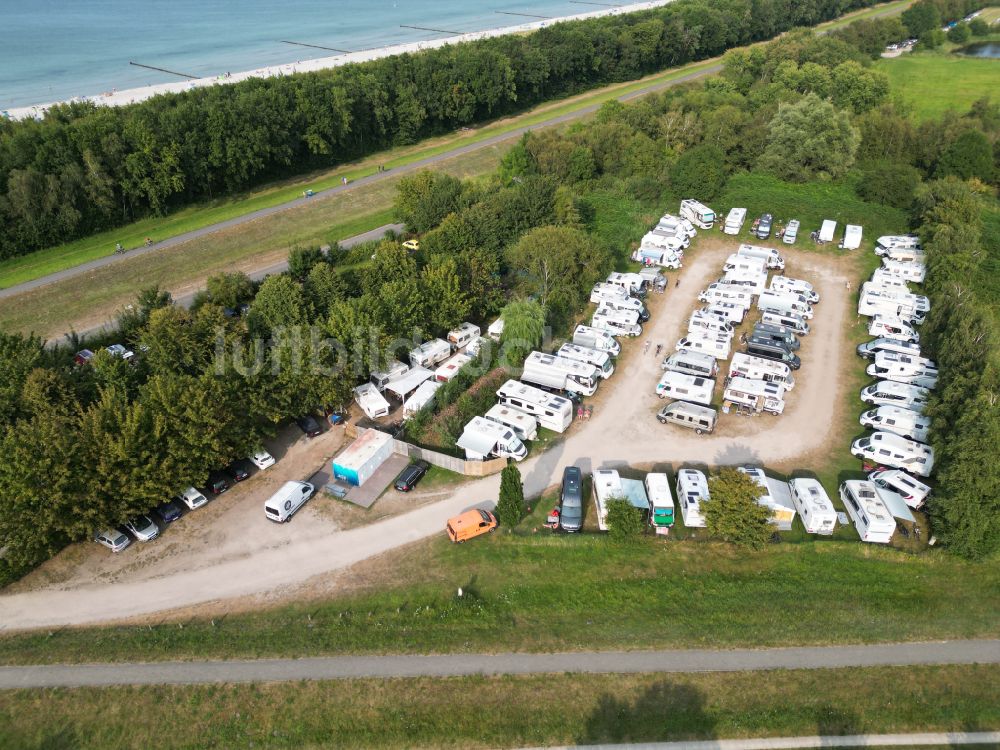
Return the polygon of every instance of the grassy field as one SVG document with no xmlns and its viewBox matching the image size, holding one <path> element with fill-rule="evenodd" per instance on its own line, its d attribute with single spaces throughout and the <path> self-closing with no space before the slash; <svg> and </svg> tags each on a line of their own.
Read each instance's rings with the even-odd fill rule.
<svg viewBox="0 0 1000 750">
<path fill-rule="evenodd" d="M 275 748 L 380 748 L 443 747 L 480 748 L 732 738 L 925 731 L 971 731 L 995 729 L 1000 723 L 1000 709 L 995 699 L 1000 687 L 1000 666 L 969 666 L 757 672 L 683 675 L 560 675 L 340 681 L 242 685 L 137 687 L 9 691 L 0 695 L 0 746 L 15 748 L 177 748 L 234 747 Z"/>
</svg>

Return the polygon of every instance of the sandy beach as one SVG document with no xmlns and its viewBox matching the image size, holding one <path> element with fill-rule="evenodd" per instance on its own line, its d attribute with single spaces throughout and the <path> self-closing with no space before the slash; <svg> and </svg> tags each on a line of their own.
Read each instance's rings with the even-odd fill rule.
<svg viewBox="0 0 1000 750">
<path fill-rule="evenodd" d="M 58 104 L 87 101 L 104 106 L 121 106 L 137 103 L 161 94 L 181 92 L 197 88 L 235 83 L 251 78 L 264 78 L 316 71 L 408 53 L 510 34 L 530 32 L 561 22 L 624 14 L 664 6 L 673 0 L 651 0 L 556 18 L 414 42 L 381 47 L 239 72 L 223 72 L 216 76 L 165 83 L 123 90 L 112 89 L 102 94 L 3 110 L 9 119 L 41 118 L 49 108 Z"/>
</svg>

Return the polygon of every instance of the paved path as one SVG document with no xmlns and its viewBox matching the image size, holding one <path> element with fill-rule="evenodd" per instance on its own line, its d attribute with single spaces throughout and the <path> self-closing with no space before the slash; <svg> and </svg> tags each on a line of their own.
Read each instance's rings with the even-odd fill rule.
<svg viewBox="0 0 1000 750">
<path fill-rule="evenodd" d="M 185 684 L 404 677 L 563 673 L 678 673 L 789 669 L 804 669 L 942 664 L 1000 664 L 1000 640 L 956 641 L 770 649 L 702 650 L 674 650 L 537 654 L 523 653 L 368 656 L 232 661 L 210 661 L 21 666 L 0 667 L 0 689 L 22 688 L 160 684 Z"/>
<path fill-rule="evenodd" d="M 687 741 L 561 746 L 547 746 L 543 748 L 525 748 L 521 750 L 775 750 L 793 750 L 804 748 L 887 747 L 946 746 L 1000 744 L 1000 732 L 994 731 L 978 732 L 932 732 L 901 734 L 834 735 L 740 739 L 722 739 L 702 741 Z"/>
<path fill-rule="evenodd" d="M 54 282 L 62 281 L 134 257 L 171 248 L 195 239 L 284 211 L 302 206 L 307 202 L 316 202 L 362 186 L 431 166 L 445 160 L 519 137 L 526 132 L 567 122 L 595 112 L 601 105 L 595 104 L 534 124 L 525 126 L 409 163 L 382 173 L 377 172 L 355 180 L 347 185 L 340 185 L 317 192 L 311 198 L 300 197 L 284 203 L 261 209 L 221 222 L 184 233 L 156 243 L 149 247 L 140 247 L 121 255 L 111 254 L 83 264 L 0 290 L 0 299 L 14 296 Z M 669 81 L 652 84 L 619 97 L 619 101 L 626 101 L 656 91 L 717 73 L 721 70 L 721 64 L 716 64 Z"/>
</svg>

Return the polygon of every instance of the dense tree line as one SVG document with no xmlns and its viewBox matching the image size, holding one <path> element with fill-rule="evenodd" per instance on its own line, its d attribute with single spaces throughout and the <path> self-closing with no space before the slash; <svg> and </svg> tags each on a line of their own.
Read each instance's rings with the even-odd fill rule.
<svg viewBox="0 0 1000 750">
<path fill-rule="evenodd" d="M 232 194 L 277 177 L 327 167 L 392 146 L 511 112 L 603 83 L 633 79 L 649 72 L 721 54 L 727 49 L 772 37 L 795 26 L 809 26 L 851 10 L 873 4 L 873 0 L 768 0 L 680 0 L 662 8 L 619 16 L 555 24 L 528 35 L 507 36 L 305 74 L 198 89 L 115 109 L 79 103 L 52 108 L 42 121 L 0 122 L 0 258 L 23 254 L 152 215 L 160 215 L 195 201 Z M 975 0 L 961 0 L 962 11 L 979 6 Z"/>
</svg>

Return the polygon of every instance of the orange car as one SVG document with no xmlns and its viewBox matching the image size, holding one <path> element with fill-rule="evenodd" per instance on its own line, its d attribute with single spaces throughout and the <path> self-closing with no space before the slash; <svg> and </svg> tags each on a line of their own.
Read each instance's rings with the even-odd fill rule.
<svg viewBox="0 0 1000 750">
<path fill-rule="evenodd" d="M 493 532 L 497 527 L 498 523 L 496 517 L 488 511 L 474 509 L 465 512 L 449 520 L 446 529 L 449 537 L 453 542 L 461 543 L 468 539 L 487 533 Z"/>
</svg>

